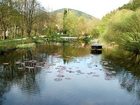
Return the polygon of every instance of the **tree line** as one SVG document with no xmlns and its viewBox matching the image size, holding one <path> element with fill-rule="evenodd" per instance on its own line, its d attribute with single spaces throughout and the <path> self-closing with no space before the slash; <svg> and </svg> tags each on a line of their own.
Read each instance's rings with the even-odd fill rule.
<svg viewBox="0 0 140 105">
<path fill-rule="evenodd" d="M 40 3 L 35 0 L 2 0 L 0 3 L 0 39 L 11 39 L 25 37 L 30 37 L 35 36 L 44 35 L 48 37 L 54 38 L 58 37 L 62 35 L 69 36 L 75 36 L 79 37 L 85 35 L 85 34 L 94 36 L 98 36 L 99 34 L 98 29 L 97 31 L 96 27 L 99 22 L 99 20 L 97 19 L 93 19 L 85 18 L 87 17 L 81 15 L 79 16 L 74 12 L 76 11 L 70 11 L 72 10 L 66 11 L 65 8 L 63 12 L 54 13 L 52 12 L 47 12 L 40 4 Z"/>
<path fill-rule="evenodd" d="M 98 24 L 100 21 L 101 20 L 91 17 L 85 17 L 88 15 L 84 16 L 84 15 L 78 15 L 78 13 L 81 14 L 80 13 L 82 14 L 82 12 L 69 9 L 64 9 L 64 12 L 62 13 L 58 13 L 57 15 L 57 19 L 58 31 L 59 33 L 63 32 L 64 35 L 69 36 L 73 36 L 80 37 L 86 35 L 93 37 L 95 37 L 99 35 L 99 33 L 97 29 L 96 29 Z M 95 34 L 96 33 L 98 34 Z"/>
<path fill-rule="evenodd" d="M 127 4 L 126 4 L 118 9 L 113 11 L 105 16 L 103 18 L 99 26 L 99 28 L 100 34 L 104 41 L 108 43 L 112 43 L 111 42 L 116 44 L 120 47 L 126 50 L 127 51 L 131 52 L 137 55 L 140 54 L 140 1 L 138 0 L 132 0 Z"/>
<path fill-rule="evenodd" d="M 35 0 L 4 0 L 0 1 L 0 34 L 1 39 L 14 38 L 19 37 L 23 37 L 28 36 L 26 37 L 31 37 L 32 35 L 43 34 L 43 30 L 48 21 L 48 18 L 51 17 L 47 15 L 49 15 L 41 5 Z"/>
</svg>

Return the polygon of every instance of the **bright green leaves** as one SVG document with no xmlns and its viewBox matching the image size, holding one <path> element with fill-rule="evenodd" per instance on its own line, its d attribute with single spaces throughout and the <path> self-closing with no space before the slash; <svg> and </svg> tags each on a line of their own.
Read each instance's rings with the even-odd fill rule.
<svg viewBox="0 0 140 105">
<path fill-rule="evenodd" d="M 106 28 L 106 32 L 104 36 L 105 40 L 108 42 L 114 42 L 120 46 L 121 47 L 129 51 L 136 53 L 140 53 L 140 45 L 139 47 L 140 43 L 140 17 L 139 19 L 140 14 L 139 10 L 135 11 L 127 10 L 121 10 L 119 11 L 118 11 L 113 15 L 109 21 L 107 26 Z"/>
</svg>

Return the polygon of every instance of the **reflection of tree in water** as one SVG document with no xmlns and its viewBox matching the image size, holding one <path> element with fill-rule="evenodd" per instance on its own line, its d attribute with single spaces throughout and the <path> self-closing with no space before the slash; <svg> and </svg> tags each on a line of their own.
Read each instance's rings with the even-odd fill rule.
<svg viewBox="0 0 140 105">
<path fill-rule="evenodd" d="M 1 105 L 4 97 L 3 95 L 10 90 L 11 86 L 15 84 L 19 84 L 18 85 L 21 89 L 21 90 L 25 91 L 30 94 L 32 93 L 36 93 L 39 92 L 39 87 L 37 83 L 35 77 L 37 73 L 41 70 L 39 69 L 38 69 L 31 71 L 26 70 L 22 69 L 24 70 L 19 70 L 17 64 L 15 63 L 19 62 L 24 63 L 24 60 L 31 60 L 35 58 L 40 58 L 39 61 L 40 60 L 41 62 L 44 56 L 41 58 L 40 57 L 38 53 L 37 55 L 35 51 L 34 53 L 30 50 L 31 51 L 27 50 L 18 50 L 18 51 L 10 53 L 9 54 L 5 56 L 1 56 L 0 59 L 0 105 Z"/>
<path fill-rule="evenodd" d="M 85 48 L 78 46 L 77 48 L 77 43 L 73 45 L 71 45 L 68 43 L 64 43 L 62 46 L 62 50 L 61 54 L 63 58 L 64 63 L 67 63 L 71 61 L 72 60 L 74 60 L 71 58 L 75 57 L 79 57 L 84 56 L 90 53 L 89 51 L 91 51 L 87 48 Z"/>
<path fill-rule="evenodd" d="M 126 68 L 131 71 L 136 71 L 140 70 L 139 67 L 140 69 L 140 64 L 139 66 L 140 60 L 140 55 L 135 55 L 133 54 L 120 49 L 121 50 L 105 50 L 104 52 L 104 56 L 105 58 L 110 60 L 114 62 L 114 63 L 118 65 Z"/>
<path fill-rule="evenodd" d="M 106 81 L 107 80 L 112 80 L 114 77 L 118 79 L 119 81 L 119 85 L 120 83 L 121 88 L 132 94 L 134 94 L 138 100 L 135 102 L 139 102 L 138 101 L 140 102 L 140 79 L 137 75 L 136 77 L 135 74 L 134 74 L 129 71 L 126 70 L 128 69 L 124 69 L 121 67 L 118 66 L 120 65 L 114 64 L 113 63 L 111 60 L 112 63 L 107 63 L 105 70 L 104 70 L 106 78 L 105 76 Z M 111 70 L 115 71 L 115 74 L 111 72 L 113 71 Z M 109 59 L 105 62 L 110 62 Z M 114 69 L 109 69 L 112 68 Z M 138 104 L 133 104 L 136 105 Z"/>
<path fill-rule="evenodd" d="M 13 74 L 16 74 L 14 77 L 10 70 L 6 70 L 6 73 L 5 70 L 1 72 L 0 75 L 0 105 L 2 105 L 2 103 L 4 99 L 3 95 L 10 90 L 11 86 L 14 84 L 18 84 L 18 85 L 21 89 L 22 90 L 25 92 L 29 93 L 27 94 L 38 93 L 39 91 L 39 87 L 37 83 L 35 78 L 36 74 L 37 73 L 31 72 L 32 73 L 22 74 L 22 75 L 18 73 L 13 72 L 15 73 Z"/>
<path fill-rule="evenodd" d="M 2 105 L 4 99 L 3 95 L 10 90 L 10 83 L 9 82 L 4 80 L 5 79 L 0 79 L 0 105 Z"/>
<path fill-rule="evenodd" d="M 74 42 L 76 43 L 65 43 L 59 44 L 53 43 L 46 45 L 39 46 L 36 50 L 41 53 L 47 55 L 52 55 L 57 56 L 57 55 L 62 58 L 63 58 L 65 64 L 66 63 L 67 63 L 71 61 L 72 59 L 73 61 L 73 57 L 78 57 L 87 56 L 85 55 L 90 54 L 90 52 L 89 47 L 86 48 L 82 47 L 82 44 L 78 42 L 79 43 Z"/>
<path fill-rule="evenodd" d="M 0 65 L 0 105 L 2 105 L 4 99 L 3 95 L 10 90 L 11 85 L 12 85 L 11 81 L 13 76 L 11 69 L 9 73 L 8 70 L 3 69 L 3 67 L 4 66 Z"/>
<path fill-rule="evenodd" d="M 30 73 L 25 75 L 24 76 L 18 83 L 18 84 L 22 91 L 26 92 L 28 94 L 35 94 L 39 92 L 39 86 L 35 78 L 36 74 L 34 73 Z"/>
<path fill-rule="evenodd" d="M 137 96 L 138 100 L 140 101 L 140 70 L 139 72 L 140 66 L 135 62 L 136 60 L 136 58 L 130 54 L 126 52 L 122 53 L 122 51 L 117 51 L 113 52 L 115 51 L 111 52 L 111 51 L 109 52 L 104 52 L 104 59 L 109 62 L 112 62 L 113 65 L 112 65 L 114 69 L 117 73 L 117 78 L 119 79 L 120 87 L 121 85 L 122 89 L 126 89 L 127 91 L 128 92 L 132 94 L 136 94 L 134 95 Z"/>
<path fill-rule="evenodd" d="M 25 57 L 26 59 L 31 60 L 33 59 L 32 55 L 33 57 L 32 52 L 31 50 L 27 50 Z"/>
<path fill-rule="evenodd" d="M 16 64 L 16 63 L 20 62 L 22 63 L 26 63 L 23 61 L 30 60 L 35 60 L 40 63 L 41 62 L 47 62 L 45 61 L 49 60 L 49 55 L 54 56 L 61 55 L 58 57 L 61 57 L 65 59 L 69 62 L 71 59 L 72 61 L 72 57 L 83 56 L 87 55 L 89 52 L 89 50 L 88 49 L 84 49 L 80 47 L 78 48 L 73 46 L 67 45 L 65 48 L 65 50 L 63 50 L 63 46 L 61 45 L 53 45 L 51 46 L 45 45 L 45 48 L 44 46 L 37 48 L 39 49 L 31 50 L 18 50 L 14 52 L 8 54 L 4 56 L 0 56 L 0 104 L 2 103 L 3 99 L 3 95 L 10 90 L 11 86 L 15 84 L 17 84 L 18 88 L 19 86 L 21 90 L 29 94 L 34 94 L 38 93 L 40 89 L 39 88 L 38 82 L 36 80 L 36 76 L 40 70 L 38 70 L 35 72 L 30 72 L 26 70 L 19 70 Z M 63 57 L 62 54 L 65 54 Z M 53 63 L 55 62 L 50 62 Z M 3 64 L 5 63 L 6 65 Z"/>
<path fill-rule="evenodd" d="M 127 90 L 129 92 L 136 95 L 139 101 L 140 99 L 140 78 L 138 78 L 130 73 L 124 70 L 124 71 L 121 72 L 119 76 L 119 81 L 122 88 Z"/>
<path fill-rule="evenodd" d="M 125 71 L 122 71 L 119 76 L 119 81 L 122 88 L 124 88 L 129 92 L 134 92 L 135 90 L 135 84 L 137 81 L 137 79 L 132 76 L 132 74 Z"/>
</svg>

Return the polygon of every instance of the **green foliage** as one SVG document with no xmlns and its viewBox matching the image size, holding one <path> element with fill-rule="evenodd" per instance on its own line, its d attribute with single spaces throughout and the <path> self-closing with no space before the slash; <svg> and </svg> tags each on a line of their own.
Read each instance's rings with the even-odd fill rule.
<svg viewBox="0 0 140 105">
<path fill-rule="evenodd" d="M 139 10 L 135 11 L 136 12 L 129 10 L 120 10 L 122 11 L 117 11 L 114 16 L 113 16 L 109 22 L 106 32 L 104 37 L 107 42 L 114 42 L 124 49 L 132 52 L 136 54 L 139 54 L 140 52 L 140 17 L 139 19 L 140 14 Z"/>
<path fill-rule="evenodd" d="M 67 16 L 66 16 L 64 21 L 66 22 L 64 22 L 65 30 L 68 32 L 63 34 L 73 35 L 74 34 L 76 30 L 77 18 L 75 14 L 69 11 L 67 14 Z"/>
<path fill-rule="evenodd" d="M 95 28 L 95 29 L 92 30 L 91 35 L 92 38 L 99 38 L 100 34 L 99 30 Z"/>
<path fill-rule="evenodd" d="M 99 20 L 93 17 L 93 18 L 90 16 L 79 11 L 74 10 L 70 9 L 67 9 L 67 14 L 64 15 L 65 11 L 64 13 L 64 8 L 63 10 L 59 10 L 54 12 L 57 16 L 57 33 L 58 31 L 61 35 L 63 34 L 67 36 L 75 36 L 79 37 L 85 35 L 83 34 L 87 34 L 90 35 L 95 36 L 91 34 L 95 33 L 93 32 L 94 30 L 97 26 L 98 23 L 99 25 Z M 63 31 L 65 30 L 66 32 Z"/>
<path fill-rule="evenodd" d="M 7 38 L 6 33 L 6 32 L 8 29 L 9 28 L 15 24 L 16 24 L 14 19 L 18 18 L 17 17 L 17 11 L 15 10 L 11 7 L 7 5 L 2 3 L 0 6 L 0 31 L 1 29 L 4 33 L 4 39 L 6 39 Z M 18 22 L 18 21 L 19 20 L 15 21 Z"/>
<path fill-rule="evenodd" d="M 127 4 L 126 4 L 118 9 L 121 9 L 119 10 L 124 9 L 129 9 L 134 11 L 138 9 L 139 7 L 140 9 L 140 0 L 132 0 Z"/>
<path fill-rule="evenodd" d="M 19 37 L 19 38 L 23 37 L 27 37 L 27 36 L 31 37 L 35 35 L 45 34 L 44 33 L 44 29 L 50 18 L 47 17 L 49 17 L 48 15 L 40 5 L 37 1 L 38 0 L 2 0 L 2 2 L 0 2 L 0 38 L 3 39 L 11 39 Z"/>
<path fill-rule="evenodd" d="M 114 15 L 116 11 L 112 11 L 112 12 L 107 14 L 103 17 L 101 22 L 99 23 L 98 28 L 100 35 L 103 35 L 105 33 L 107 25 L 108 25 L 110 20 L 111 20 L 112 16 L 114 16 Z"/>
</svg>

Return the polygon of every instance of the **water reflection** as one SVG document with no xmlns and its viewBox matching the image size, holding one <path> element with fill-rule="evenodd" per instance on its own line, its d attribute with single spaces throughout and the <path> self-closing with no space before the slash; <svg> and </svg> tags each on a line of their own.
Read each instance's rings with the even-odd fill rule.
<svg viewBox="0 0 140 105">
<path fill-rule="evenodd" d="M 75 44 L 70 44 L 72 45 L 67 44 L 63 45 L 57 44 L 51 45 L 42 45 L 35 49 L 29 50 L 18 50 L 7 55 L 0 57 L 0 105 L 28 105 L 26 104 L 35 105 L 94 105 L 139 105 L 140 101 L 140 81 L 139 77 L 135 75 L 124 67 L 122 67 L 114 62 L 115 57 L 113 60 L 105 53 L 101 54 L 90 54 L 90 47 L 82 47 Z"/>
<path fill-rule="evenodd" d="M 3 97 L 4 97 L 3 95 L 10 91 L 10 89 L 13 85 L 17 84 L 20 89 L 25 92 L 27 91 L 28 95 L 30 93 L 38 93 L 39 89 L 39 87 L 37 83 L 35 78 L 36 74 L 40 72 L 40 69 L 37 67 L 40 65 L 36 65 L 36 69 L 34 66 L 33 68 L 35 62 L 33 62 L 33 59 L 35 59 L 35 56 L 32 55 L 32 51 L 28 50 L 20 50 L 15 52 L 14 52 L 7 54 L 9 55 L 1 56 L 0 59 L 0 99 L 1 105 L 2 105 Z M 42 59 L 40 57 L 40 61 L 36 62 L 36 64 L 39 63 L 37 64 L 41 63 Z M 27 60 L 29 65 L 25 64 L 27 63 Z M 43 67 L 43 65 L 40 66 Z M 30 70 L 31 69 L 33 70 Z"/>
<path fill-rule="evenodd" d="M 138 103 L 140 103 L 140 77 L 139 66 L 136 62 L 135 63 L 136 59 L 132 54 L 128 53 L 127 52 L 123 54 L 122 51 L 116 50 L 118 51 L 113 52 L 113 54 L 111 54 L 112 52 L 105 51 L 104 54 L 103 60 L 104 59 L 105 59 L 107 63 L 104 65 L 111 66 L 107 68 L 109 68 L 114 69 L 117 75 L 116 75 L 119 81 L 119 83 L 122 89 L 125 89 L 128 93 L 132 94 L 137 97 L 138 101 L 139 99 Z M 132 103 L 135 105 L 135 104 L 137 105 L 137 102 Z"/>
</svg>

